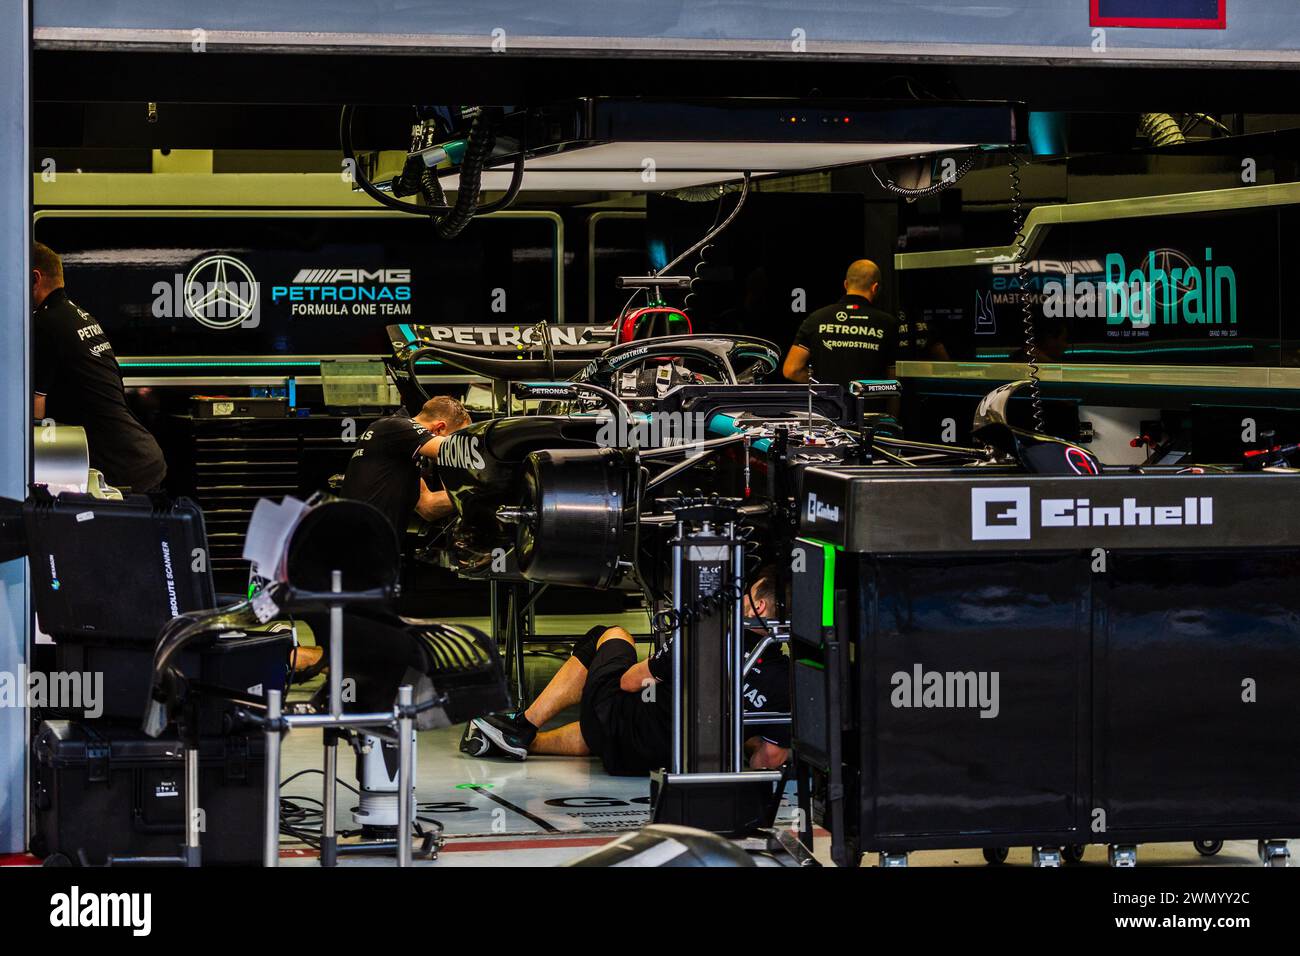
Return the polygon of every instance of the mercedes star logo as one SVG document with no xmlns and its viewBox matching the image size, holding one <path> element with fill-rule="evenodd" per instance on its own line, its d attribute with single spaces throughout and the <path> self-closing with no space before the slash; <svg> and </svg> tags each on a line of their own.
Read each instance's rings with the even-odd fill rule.
<svg viewBox="0 0 1300 956">
<path fill-rule="evenodd" d="M 227 329 L 242 325 L 256 315 L 258 300 L 258 285 L 249 267 L 230 255 L 216 254 L 205 257 L 195 264 L 186 277 L 184 288 L 184 306 L 187 314 L 206 327 L 218 330 Z"/>
<path fill-rule="evenodd" d="M 1152 297 L 1161 310 L 1177 308 L 1188 292 L 1192 290 L 1193 284 L 1181 277 L 1196 275 L 1196 287 L 1201 283 L 1199 271 L 1187 255 L 1178 250 L 1170 248 L 1161 248 L 1152 251 L 1150 255 L 1154 261 L 1155 268 L 1160 269 L 1171 278 L 1174 269 L 1180 270 L 1180 279 L 1177 283 L 1159 284 L 1152 289 Z"/>
</svg>

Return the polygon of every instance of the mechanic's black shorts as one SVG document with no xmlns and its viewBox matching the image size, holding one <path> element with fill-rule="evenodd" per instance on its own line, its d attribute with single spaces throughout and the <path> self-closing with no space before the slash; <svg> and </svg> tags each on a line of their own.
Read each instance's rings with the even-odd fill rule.
<svg viewBox="0 0 1300 956">
<path fill-rule="evenodd" d="M 581 700 L 580 727 L 584 740 L 592 753 L 599 756 L 606 771 L 613 775 L 641 775 L 663 765 L 666 759 L 666 738 L 660 725 L 663 721 L 661 707 L 643 700 L 640 693 L 621 690 L 620 682 L 623 674 L 637 663 L 637 653 L 633 643 L 620 639 L 610 639 L 598 648 L 591 658 Z"/>
<path fill-rule="evenodd" d="M 604 759 L 617 749 L 621 696 L 625 693 L 620 686 L 622 675 L 638 662 L 635 647 L 630 643 L 620 639 L 611 639 L 603 644 L 594 654 L 588 666 L 588 675 L 582 694 L 580 712 L 580 726 L 584 740 L 591 752 Z"/>
<path fill-rule="evenodd" d="M 609 627 L 605 625 L 596 625 L 589 630 L 584 637 L 575 644 L 572 655 L 580 661 L 590 671 L 597 649 L 597 643 L 599 639 Z"/>
</svg>

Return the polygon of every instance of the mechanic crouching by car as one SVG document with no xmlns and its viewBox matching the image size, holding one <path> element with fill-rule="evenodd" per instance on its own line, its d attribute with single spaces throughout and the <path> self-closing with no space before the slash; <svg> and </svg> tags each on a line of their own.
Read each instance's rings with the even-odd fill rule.
<svg viewBox="0 0 1300 956">
<path fill-rule="evenodd" d="M 434 459 L 442 438 L 470 424 L 470 417 L 460 402 L 448 396 L 436 396 L 427 400 L 414 416 L 399 413 L 375 420 L 360 437 L 357 448 L 349 459 L 341 491 L 343 497 L 365 501 L 373 505 L 387 517 L 401 540 L 414 514 L 429 521 L 450 515 L 454 509 L 445 490 L 433 490 L 422 476 L 420 467 L 422 459 Z"/>
<path fill-rule="evenodd" d="M 438 484 L 436 476 L 426 476 L 422 464 L 436 461 L 438 448 L 446 436 L 470 424 L 470 417 L 460 402 L 448 396 L 436 396 L 427 400 L 415 416 L 399 412 L 373 421 L 362 434 L 349 460 L 340 491 L 340 496 L 368 502 L 383 513 L 395 530 L 400 543 L 415 515 L 429 522 L 451 515 L 455 510 L 446 491 L 439 485 L 436 490 L 429 485 Z M 318 674 L 328 663 L 322 646 L 303 645 L 295 651 L 295 681 L 300 683 Z M 314 633 L 324 634 L 327 625 L 324 620 L 305 617 Z"/>
<path fill-rule="evenodd" d="M 599 756 L 607 772 L 616 775 L 643 775 L 667 765 L 671 749 L 671 641 L 651 657 L 638 663 L 634 639 L 624 628 L 598 626 L 591 629 L 534 702 L 525 711 L 476 718 L 467 725 L 460 750 L 475 757 L 495 756 L 521 760 L 530 755 Z M 790 711 L 788 658 L 778 646 L 770 646 L 745 676 L 743 692 L 745 711 Z M 777 611 L 775 570 L 769 567 L 761 569 L 743 599 L 743 614 L 749 625 L 746 644 L 748 654 L 764 635 L 762 621 Z M 776 769 L 789 757 L 790 727 L 768 725 L 744 742 L 751 769 Z M 551 730 L 541 729 L 558 713 L 579 703 L 581 719 Z"/>
</svg>

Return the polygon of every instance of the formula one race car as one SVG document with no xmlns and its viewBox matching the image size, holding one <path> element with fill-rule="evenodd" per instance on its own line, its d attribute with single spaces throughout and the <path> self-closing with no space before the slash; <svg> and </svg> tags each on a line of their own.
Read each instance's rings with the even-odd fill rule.
<svg viewBox="0 0 1300 956">
<path fill-rule="evenodd" d="M 636 585 L 643 559 L 656 540 L 645 529 L 672 523 L 671 506 L 706 486 L 712 495 L 738 500 L 746 521 L 769 528 L 779 540 L 794 535 L 801 474 L 810 465 L 877 463 L 921 467 L 1018 467 L 1037 472 L 1098 474 L 1101 465 L 1083 448 L 1011 427 L 1005 411 L 1015 386 L 996 390 L 981 405 L 979 434 L 989 447 L 977 449 L 906 442 L 880 404 L 899 390 L 896 382 L 862 381 L 846 389 L 836 385 L 765 384 L 781 357 L 774 344 L 754 337 L 714 335 L 656 337 L 603 347 L 599 342 L 558 342 L 545 332 L 532 339 L 532 358 L 511 359 L 462 348 L 419 327 L 393 326 L 390 330 L 403 387 L 419 389 L 407 402 L 423 402 L 416 363 L 429 358 L 506 383 L 505 404 L 522 412 L 477 422 L 449 437 L 440 450 L 437 472 L 457 511 L 446 562 L 463 573 L 516 577 L 536 582 L 603 588 Z"/>
</svg>

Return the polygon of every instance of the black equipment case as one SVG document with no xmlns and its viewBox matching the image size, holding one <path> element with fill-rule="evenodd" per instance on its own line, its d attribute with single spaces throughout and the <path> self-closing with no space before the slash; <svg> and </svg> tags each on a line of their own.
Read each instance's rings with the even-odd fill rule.
<svg viewBox="0 0 1300 956">
<path fill-rule="evenodd" d="M 287 624 L 282 623 L 243 629 L 238 640 L 219 637 L 178 655 L 178 667 L 187 678 L 201 682 L 206 687 L 238 692 L 253 698 L 264 698 L 268 690 L 284 691 L 292 654 L 292 636 Z M 152 647 L 106 642 L 62 642 L 54 648 L 58 672 L 103 675 L 103 684 L 98 716 L 109 721 L 139 726 L 149 701 L 152 678 Z M 237 731 L 233 714 L 239 705 L 216 694 L 203 693 L 199 697 L 199 733 L 206 735 Z M 283 628 L 259 633 L 265 628 Z"/>
<path fill-rule="evenodd" d="M 183 749 L 179 739 L 151 738 L 139 731 L 60 720 L 43 722 L 33 741 L 33 854 L 44 857 L 60 853 L 73 863 L 104 865 L 113 857 L 175 857 L 184 841 Z M 262 855 L 264 759 L 263 737 L 258 734 L 202 739 L 200 747 L 199 805 L 203 812 L 202 852 L 204 864 L 259 864 Z"/>
<path fill-rule="evenodd" d="M 97 674 L 104 677 L 99 717 L 138 724 L 146 709 L 152 677 L 152 658 L 156 640 L 163 626 L 179 614 L 215 609 L 216 602 L 202 510 L 186 497 L 173 501 L 157 496 L 133 495 L 119 501 L 72 493 L 52 497 L 39 488 L 24 506 L 24 523 L 32 574 L 33 599 L 41 629 L 55 639 L 55 663 L 60 672 Z M 189 678 L 254 697 L 263 697 L 268 689 L 284 689 L 291 645 L 289 628 L 284 622 L 240 627 L 248 637 L 227 641 L 215 631 L 211 640 L 179 655 L 180 670 Z M 200 734 L 215 734 L 229 730 L 229 704 L 213 696 L 200 707 Z"/>
<path fill-rule="evenodd" d="M 41 629 L 58 641 L 70 639 L 139 641 L 152 645 L 163 625 L 181 613 L 214 608 L 215 601 L 202 511 L 193 501 L 183 498 L 174 501 L 136 494 L 119 501 L 78 494 L 51 495 L 37 488 L 23 508 L 31 575 L 31 587 Z"/>
</svg>

